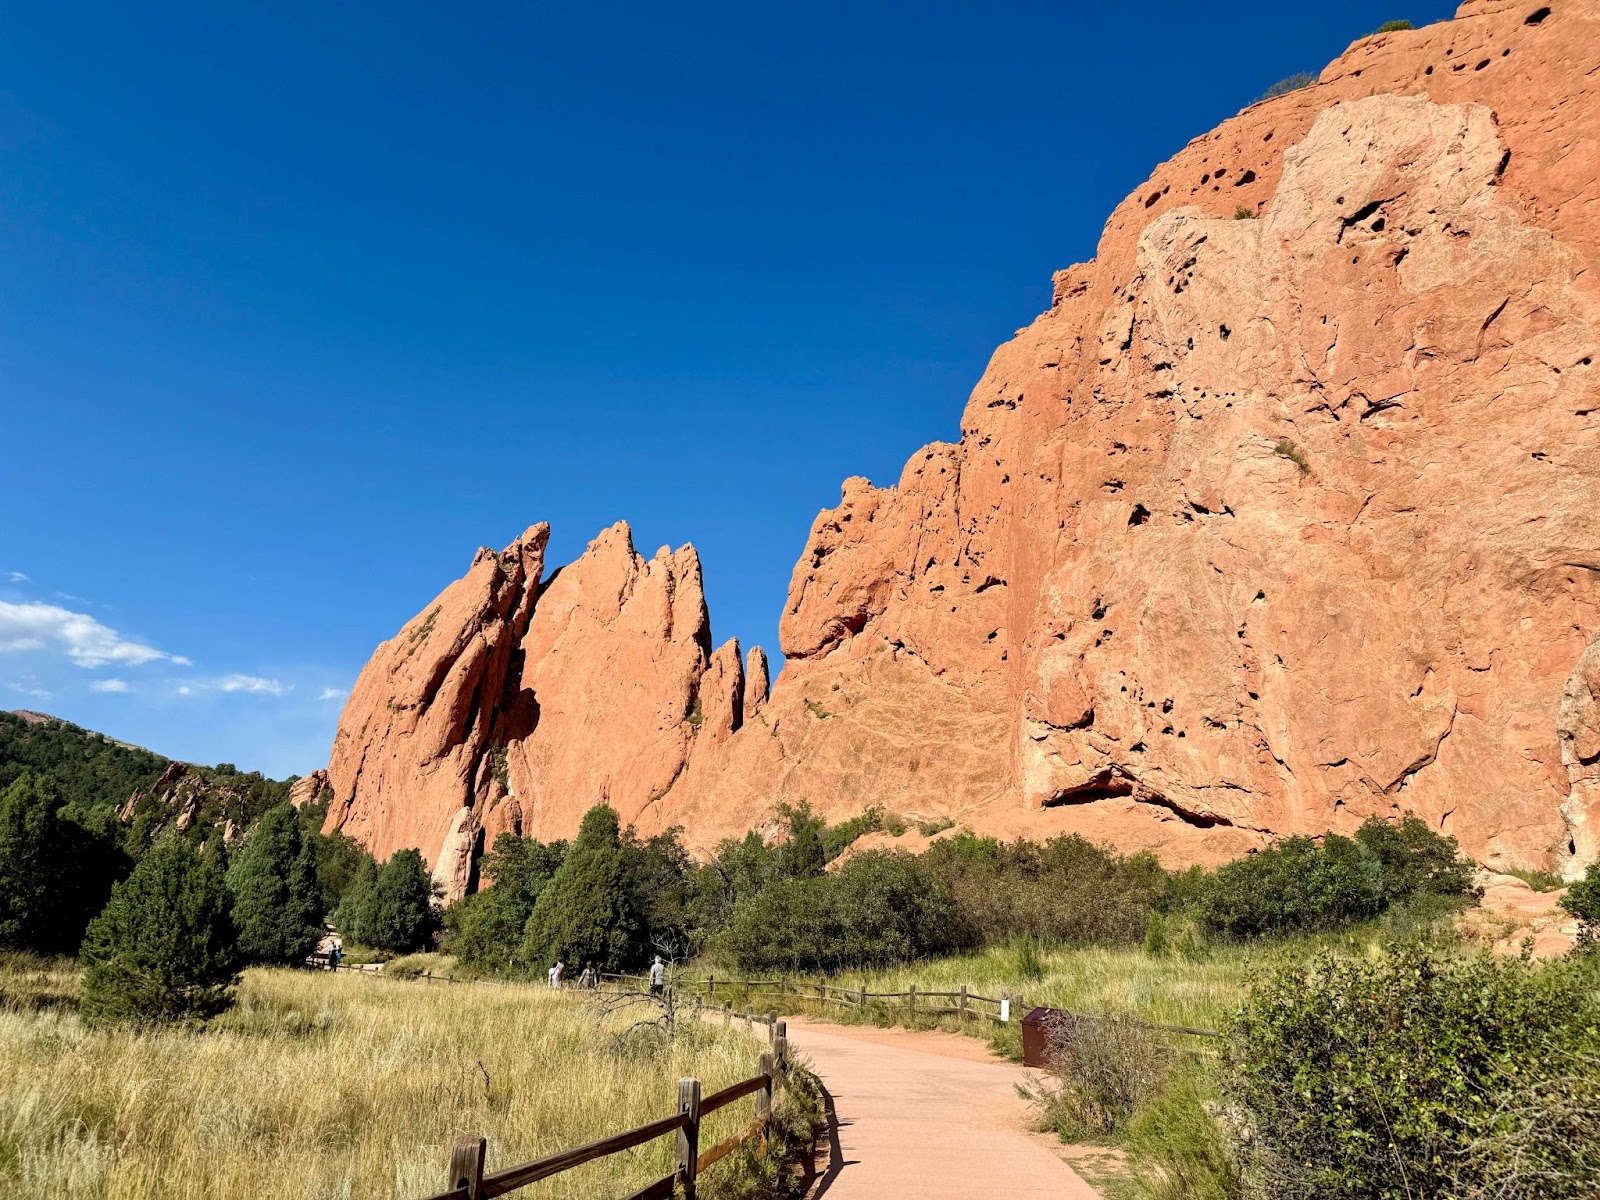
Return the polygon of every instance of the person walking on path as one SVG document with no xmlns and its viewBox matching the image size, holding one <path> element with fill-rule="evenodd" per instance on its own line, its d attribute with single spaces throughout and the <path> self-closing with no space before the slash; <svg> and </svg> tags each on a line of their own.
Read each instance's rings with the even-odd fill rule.
<svg viewBox="0 0 1600 1200">
<path fill-rule="evenodd" d="M 594 989 L 598 983 L 596 972 L 592 963 L 586 963 L 579 977 L 579 987 L 585 989 Z"/>
<path fill-rule="evenodd" d="M 654 958 L 649 973 L 649 991 L 652 996 L 660 996 L 664 990 L 664 980 L 665 970 L 663 961 L 659 955 Z"/>
<path fill-rule="evenodd" d="M 549 971 L 548 975 L 550 988 L 557 989 L 561 987 L 564 973 L 564 964 L 558 960 Z"/>
</svg>

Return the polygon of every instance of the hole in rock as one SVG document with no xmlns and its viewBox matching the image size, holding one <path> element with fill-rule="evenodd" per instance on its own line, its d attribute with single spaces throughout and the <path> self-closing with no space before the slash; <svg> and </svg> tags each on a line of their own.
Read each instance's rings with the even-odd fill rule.
<svg viewBox="0 0 1600 1200">
<path fill-rule="evenodd" d="M 1142 525 L 1148 521 L 1150 516 L 1149 510 L 1143 504 L 1136 504 L 1131 513 L 1128 522 L 1129 527 Z"/>
<path fill-rule="evenodd" d="M 1538 25 L 1551 15 L 1552 11 L 1550 7 L 1546 6 L 1539 8 L 1527 16 L 1524 23 L 1527 25 Z"/>
</svg>

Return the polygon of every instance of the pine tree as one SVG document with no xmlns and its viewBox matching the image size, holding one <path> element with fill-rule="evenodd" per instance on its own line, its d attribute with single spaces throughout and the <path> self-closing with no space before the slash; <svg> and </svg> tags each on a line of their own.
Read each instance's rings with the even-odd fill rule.
<svg viewBox="0 0 1600 1200">
<path fill-rule="evenodd" d="M 301 961 L 314 950 L 322 935 L 322 893 L 316 877 L 315 846 L 304 838 L 293 806 L 284 802 L 264 814 L 233 861 L 226 879 L 234 897 L 233 914 L 242 958 L 250 963 L 293 964 Z"/>
<path fill-rule="evenodd" d="M 211 1017 L 232 1006 L 239 962 L 228 891 L 221 875 L 209 866 L 186 840 L 172 835 L 157 841 L 126 880 L 116 886 L 104 911 L 90 924 L 80 957 L 87 968 L 82 987 L 81 1011 L 89 1020 L 167 1021 Z"/>
<path fill-rule="evenodd" d="M 526 963 L 543 965 L 559 959 L 568 963 L 593 962 L 603 970 L 617 970 L 639 963 L 646 956 L 648 932 L 643 910 L 636 856 L 622 846 L 616 811 L 602 804 L 588 810 L 578 834 L 551 883 L 543 889 L 528 921 L 519 957 Z"/>
<path fill-rule="evenodd" d="M 404 953 L 421 949 L 437 927 L 437 915 L 433 909 L 434 888 L 432 878 L 418 850 L 408 849 L 396 852 L 377 873 L 369 909 L 364 921 L 362 942 L 392 953 Z"/>
<path fill-rule="evenodd" d="M 108 833 L 96 834 L 77 825 L 62 813 L 62 801 L 55 784 L 45 777 L 25 772 L 0 793 L 0 946 L 49 954 L 75 954 L 91 918 L 105 903 L 113 883 L 126 873 L 127 863 Z"/>
<path fill-rule="evenodd" d="M 345 941 L 353 944 L 370 945 L 369 932 L 372 921 L 378 875 L 378 866 L 370 854 L 363 854 L 348 885 L 343 893 L 334 923 Z"/>
</svg>

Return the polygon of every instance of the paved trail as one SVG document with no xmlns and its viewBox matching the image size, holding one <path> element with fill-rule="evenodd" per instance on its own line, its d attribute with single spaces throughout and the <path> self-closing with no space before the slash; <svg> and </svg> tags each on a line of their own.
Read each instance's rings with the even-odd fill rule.
<svg viewBox="0 0 1600 1200">
<path fill-rule="evenodd" d="M 1101 1200 L 1100 1194 L 1088 1185 L 1051 1149 L 1048 1139 L 1028 1132 L 1029 1106 L 1014 1090 L 1029 1074 L 1022 1068 L 993 1059 L 981 1042 L 955 1034 L 924 1033 L 833 1025 L 790 1017 L 787 1030 L 797 1051 L 809 1060 L 831 1098 L 836 1122 L 829 1162 L 810 1195 L 816 1200 L 894 1200 L 898 1198 L 1049 1198 L 1053 1200 Z"/>
</svg>

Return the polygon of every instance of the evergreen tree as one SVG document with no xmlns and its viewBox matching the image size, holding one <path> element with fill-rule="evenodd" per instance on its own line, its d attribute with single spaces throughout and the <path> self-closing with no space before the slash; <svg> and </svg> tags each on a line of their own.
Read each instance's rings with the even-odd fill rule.
<svg viewBox="0 0 1600 1200">
<path fill-rule="evenodd" d="M 617 814 L 611 807 L 599 804 L 586 813 L 578 835 L 551 883 L 542 891 L 528 921 L 520 956 L 525 963 L 542 965 L 560 959 L 568 963 L 593 962 L 602 970 L 616 970 L 639 963 L 646 956 L 648 934 L 638 874 L 638 856 L 622 845 Z"/>
<path fill-rule="evenodd" d="M 335 918 L 335 925 L 345 940 L 353 944 L 371 945 L 368 933 L 372 920 L 378 875 L 378 866 L 370 854 L 363 854 L 350 881 L 343 894 Z"/>
<path fill-rule="evenodd" d="M 304 838 L 293 806 L 285 802 L 267 811 L 250 834 L 228 870 L 227 881 L 234 897 L 233 914 L 241 954 L 246 963 L 293 964 L 301 961 L 314 950 L 322 934 L 322 893 L 317 881 L 314 844 Z"/>
<path fill-rule="evenodd" d="M 81 1010 L 89 1020 L 165 1021 L 213 1016 L 231 1006 L 237 981 L 238 954 L 226 883 L 186 840 L 173 836 L 161 839 L 136 866 L 129 878 L 116 886 L 104 911 L 90 924 L 81 955 L 87 968 L 82 987 Z"/>
<path fill-rule="evenodd" d="M 503 832 L 481 864 L 482 872 L 493 884 L 447 909 L 446 920 L 455 936 L 451 949 L 463 963 L 480 969 L 497 970 L 510 967 L 520 946 L 528 920 L 540 894 L 556 874 L 565 851 L 564 843 L 545 844 Z"/>
<path fill-rule="evenodd" d="M 113 883 L 126 873 L 127 864 L 109 831 L 90 832 L 64 816 L 59 791 L 47 777 L 24 772 L 0 793 L 0 946 L 44 953 L 75 954 L 91 918 L 104 905 Z"/>
<path fill-rule="evenodd" d="M 408 849 L 396 852 L 377 872 L 370 899 L 361 918 L 361 942 L 392 953 L 406 953 L 422 948 L 437 928 L 437 915 L 433 907 L 434 889 L 432 878 L 418 850 Z"/>
</svg>

